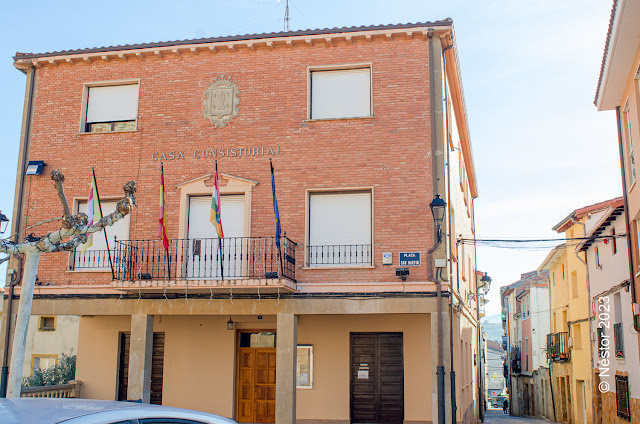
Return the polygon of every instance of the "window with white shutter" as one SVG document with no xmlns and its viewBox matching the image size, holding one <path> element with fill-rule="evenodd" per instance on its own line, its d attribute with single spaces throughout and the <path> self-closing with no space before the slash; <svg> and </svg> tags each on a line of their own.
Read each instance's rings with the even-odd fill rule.
<svg viewBox="0 0 640 424">
<path fill-rule="evenodd" d="M 311 193 L 309 197 L 309 228 L 308 265 L 320 267 L 325 266 L 370 266 L 372 262 L 372 191 L 355 192 Z"/>
<path fill-rule="evenodd" d="M 105 132 L 132 131 L 136 129 L 136 123 L 138 112 L 139 84 L 133 84 L 100 86 L 91 86 L 87 88 L 85 124 L 85 132 Z"/>
<path fill-rule="evenodd" d="M 83 251 L 85 244 L 78 247 L 72 254 L 72 260 L 71 264 L 74 270 L 97 270 L 110 271 L 109 256 L 107 248 L 107 242 L 105 238 L 105 230 L 93 234 L 92 245 Z M 120 240 L 129 240 L 130 214 L 126 216 L 107 228 L 106 229 L 113 266 L 116 268 L 118 259 L 115 239 Z M 103 200 L 101 203 L 103 216 L 106 216 L 115 211 L 117 203 L 116 201 L 107 201 Z M 87 209 L 87 201 L 83 201 L 78 204 L 78 212 L 86 213 Z"/>
<path fill-rule="evenodd" d="M 311 71 L 311 84 L 310 119 L 326 119 L 364 117 L 372 116 L 371 75 L 371 68 L 367 68 Z"/>
</svg>

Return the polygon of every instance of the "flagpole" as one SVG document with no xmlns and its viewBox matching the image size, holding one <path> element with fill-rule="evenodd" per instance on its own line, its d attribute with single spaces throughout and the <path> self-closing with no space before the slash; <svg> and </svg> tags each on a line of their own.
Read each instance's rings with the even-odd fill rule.
<svg viewBox="0 0 640 424">
<path fill-rule="evenodd" d="M 115 280 L 115 273 L 112 261 L 107 232 L 106 227 L 103 229 L 105 238 L 108 255 L 109 262 L 112 274 L 112 279 Z M 98 201 L 98 205 L 101 218 L 102 220 L 103 216 L 99 193 L 94 169 L 92 166 L 92 172 L 93 180 L 95 184 L 96 192 L 96 197 Z"/>
<path fill-rule="evenodd" d="M 270 162 L 270 166 L 272 179 L 272 193 L 274 204 L 274 212 L 276 215 L 276 245 L 278 248 L 278 252 L 280 264 L 280 272 L 279 277 L 283 277 L 283 261 L 281 245 L 280 240 L 280 235 L 278 231 L 278 225 L 281 228 L 279 213 L 279 209 L 277 206 L 277 200 L 275 190 L 275 181 L 274 170 L 271 158 L 269 158 Z"/>
<path fill-rule="evenodd" d="M 224 279 L 224 268 L 223 247 L 223 243 L 222 238 L 218 236 L 218 246 L 220 257 L 221 280 L 223 283 Z M 215 173 L 216 179 L 218 174 L 217 160 L 215 162 Z M 219 210 L 221 210 L 220 205 L 218 205 Z"/>
<path fill-rule="evenodd" d="M 166 197 L 164 181 L 163 163 L 161 161 L 162 190 L 163 198 L 163 217 L 166 215 Z M 165 261 L 167 264 L 167 280 L 170 280 L 170 258 L 169 249 L 165 247 Z M 163 238 L 165 237 L 166 230 L 166 222 L 163 218 Z M 166 237 L 168 237 L 168 234 L 166 234 Z"/>
</svg>

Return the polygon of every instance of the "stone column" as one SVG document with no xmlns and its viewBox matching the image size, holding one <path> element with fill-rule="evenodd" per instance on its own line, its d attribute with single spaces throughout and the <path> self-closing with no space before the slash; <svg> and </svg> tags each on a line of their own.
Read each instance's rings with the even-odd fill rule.
<svg viewBox="0 0 640 424">
<path fill-rule="evenodd" d="M 277 314 L 277 321 L 276 374 L 276 409 L 275 420 L 276 424 L 296 424 L 296 379 L 297 345 L 297 316 L 293 314 Z"/>
<path fill-rule="evenodd" d="M 127 400 L 134 401 L 142 400 L 143 403 L 150 403 L 151 379 L 153 339 L 153 327 L 154 319 L 153 315 L 140 314 L 131 316 L 131 333 L 129 363 L 128 377 Z"/>
</svg>

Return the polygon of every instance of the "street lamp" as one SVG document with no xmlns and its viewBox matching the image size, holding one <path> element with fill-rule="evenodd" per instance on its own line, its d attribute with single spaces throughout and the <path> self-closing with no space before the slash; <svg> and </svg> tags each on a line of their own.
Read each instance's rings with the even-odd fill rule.
<svg viewBox="0 0 640 424">
<path fill-rule="evenodd" d="M 482 276 L 480 280 L 482 284 L 483 285 L 478 286 L 478 288 L 483 288 L 487 293 L 489 290 L 492 279 L 488 275 L 486 271 L 483 276 Z"/>
<path fill-rule="evenodd" d="M 446 208 L 446 202 L 441 198 L 439 194 L 436 194 L 436 196 L 429 205 L 431 209 L 434 221 L 437 226 L 438 244 L 440 244 L 442 240 L 441 226 L 444 220 Z"/>
</svg>

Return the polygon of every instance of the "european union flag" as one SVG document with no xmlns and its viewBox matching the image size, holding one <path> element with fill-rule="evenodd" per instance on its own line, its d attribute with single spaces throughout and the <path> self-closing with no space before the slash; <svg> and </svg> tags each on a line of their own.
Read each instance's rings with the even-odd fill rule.
<svg viewBox="0 0 640 424">
<path fill-rule="evenodd" d="M 276 220 L 276 233 L 275 238 L 276 246 L 280 249 L 281 226 L 278 206 L 276 194 L 275 183 L 274 169 L 270 158 L 270 164 L 272 180 L 272 192 L 274 212 Z"/>
</svg>

